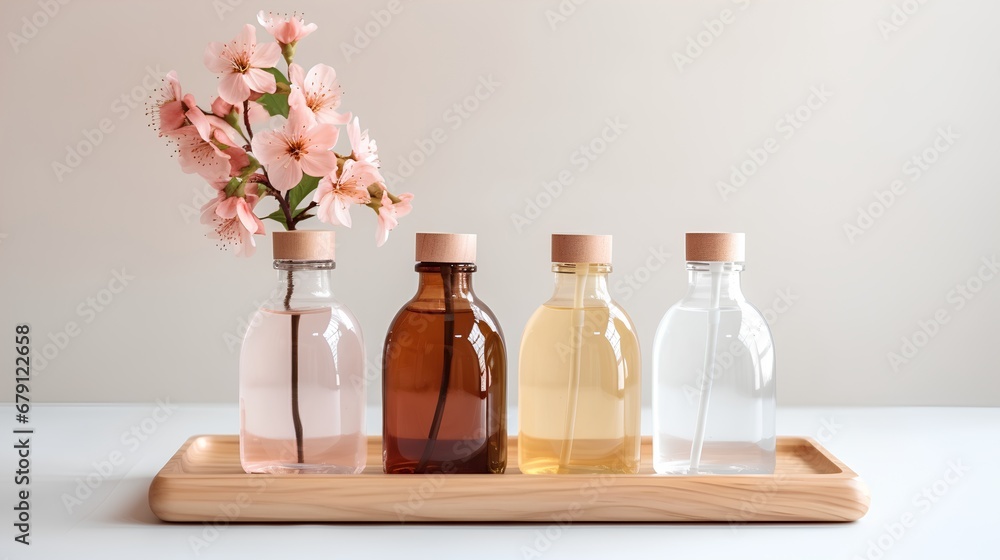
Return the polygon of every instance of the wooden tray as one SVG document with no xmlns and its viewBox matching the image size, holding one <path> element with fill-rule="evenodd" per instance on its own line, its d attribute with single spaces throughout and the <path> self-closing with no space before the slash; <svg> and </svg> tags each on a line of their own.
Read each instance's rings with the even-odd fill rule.
<svg viewBox="0 0 1000 560">
<path fill-rule="evenodd" d="M 381 469 L 381 437 L 368 438 L 368 468 L 360 475 L 247 475 L 240 466 L 238 435 L 205 435 L 189 438 L 154 478 L 149 490 L 150 508 L 161 520 L 179 522 L 210 521 L 245 522 L 459 522 L 713 522 L 809 521 L 842 522 L 858 520 L 869 510 L 869 491 L 857 475 L 811 438 L 778 437 L 775 475 L 697 476 L 654 475 L 651 465 L 651 438 L 643 438 L 641 471 L 634 475 L 524 475 L 511 465 L 503 475 L 384 475 Z M 517 438 L 509 439 L 508 457 L 516 464 Z"/>
</svg>

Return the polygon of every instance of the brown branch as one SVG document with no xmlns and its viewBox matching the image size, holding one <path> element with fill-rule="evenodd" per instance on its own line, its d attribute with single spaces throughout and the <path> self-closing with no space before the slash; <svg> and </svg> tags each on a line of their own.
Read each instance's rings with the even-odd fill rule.
<svg viewBox="0 0 1000 560">
<path fill-rule="evenodd" d="M 248 180 L 264 186 L 264 196 L 269 195 L 275 197 L 279 204 L 281 210 L 285 217 L 288 231 L 295 231 L 295 225 L 299 220 L 293 219 L 290 207 L 286 198 L 282 196 L 280 192 L 271 185 L 266 169 L 262 167 L 263 175 L 257 174 L 251 175 Z"/>
<path fill-rule="evenodd" d="M 247 133 L 248 137 L 252 142 L 253 136 L 253 132 L 250 124 L 249 115 L 249 100 L 245 100 L 243 103 L 243 110 L 244 123 Z"/>
<path fill-rule="evenodd" d="M 308 211 L 318 206 L 318 205 L 314 200 L 305 207 L 300 210 L 293 219 L 292 221 L 296 224 L 304 219 Z"/>
</svg>

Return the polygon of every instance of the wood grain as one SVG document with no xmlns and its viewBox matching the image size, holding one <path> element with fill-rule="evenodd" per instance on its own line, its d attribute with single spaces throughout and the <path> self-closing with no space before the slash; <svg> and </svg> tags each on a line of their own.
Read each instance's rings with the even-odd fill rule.
<svg viewBox="0 0 1000 560">
<path fill-rule="evenodd" d="M 867 512 L 870 500 L 867 487 L 854 472 L 810 438 L 780 437 L 777 446 L 777 466 L 775 475 L 709 476 L 655 475 L 651 469 L 651 438 L 643 438 L 641 473 L 634 475 L 523 475 L 514 467 L 501 475 L 384 475 L 381 470 L 381 438 L 369 437 L 367 469 L 360 475 L 247 475 L 240 466 L 238 435 L 206 435 L 191 437 L 156 475 L 149 489 L 149 504 L 156 516 L 165 521 L 288 522 L 680 522 L 710 521 L 736 523 L 771 521 L 816 521 L 841 522 L 857 520 Z M 507 456 L 517 457 L 517 438 L 511 438 Z"/>
</svg>

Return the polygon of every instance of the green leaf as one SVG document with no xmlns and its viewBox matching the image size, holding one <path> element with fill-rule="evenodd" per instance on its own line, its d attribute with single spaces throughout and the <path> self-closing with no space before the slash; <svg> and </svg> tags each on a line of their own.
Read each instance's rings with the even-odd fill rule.
<svg viewBox="0 0 1000 560">
<path fill-rule="evenodd" d="M 285 218 L 284 213 L 279 209 L 265 217 L 265 219 L 270 219 L 278 222 L 283 225 L 287 231 L 287 224 Z"/>
<path fill-rule="evenodd" d="M 289 113 L 288 94 L 265 94 L 258 98 L 256 102 L 260 103 L 271 116 L 275 116 L 279 115 L 287 118 Z"/>
<path fill-rule="evenodd" d="M 284 214 L 280 209 L 279 209 L 265 217 L 265 219 L 271 219 L 281 224 L 287 230 L 287 225 Z M 304 210 L 303 208 L 293 213 L 293 219 L 298 219 L 302 220 L 314 217 L 314 214 L 303 214 Z"/>
<path fill-rule="evenodd" d="M 318 186 L 319 178 L 304 174 L 298 185 L 288 191 L 286 196 L 289 206 L 292 211 L 293 215 L 301 202 L 309 196 Z"/>
<path fill-rule="evenodd" d="M 290 84 L 290 82 L 278 68 L 274 67 L 266 68 L 264 70 L 272 74 L 275 78 L 278 83 Z"/>
<path fill-rule="evenodd" d="M 281 115 L 287 118 L 289 110 L 288 101 L 288 88 L 279 88 L 275 93 L 262 95 L 257 101 L 266 109 L 271 116 Z M 287 85 L 291 82 L 276 68 L 272 67 L 264 69 L 275 77 L 276 83 Z M 281 90 L 285 90 L 282 94 Z"/>
</svg>

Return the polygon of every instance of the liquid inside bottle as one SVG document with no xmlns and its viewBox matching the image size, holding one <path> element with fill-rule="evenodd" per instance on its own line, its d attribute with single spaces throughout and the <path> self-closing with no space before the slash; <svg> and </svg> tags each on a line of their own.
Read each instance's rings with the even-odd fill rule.
<svg viewBox="0 0 1000 560">
<path fill-rule="evenodd" d="M 246 332 L 240 356 L 239 398 L 240 408 L 240 460 L 247 473 L 296 474 L 359 474 L 367 463 L 367 442 L 364 427 L 366 401 L 364 344 L 359 322 L 347 308 L 334 298 L 331 291 L 334 248 L 334 231 L 291 231 L 273 233 L 274 266 L 278 271 L 278 284 L 271 297 L 256 313 Z"/>
<path fill-rule="evenodd" d="M 327 308 L 290 311 L 262 308 L 250 325 L 241 359 L 241 436 L 243 440 L 241 461 L 247 472 L 270 473 L 357 473 L 363 469 L 366 443 L 362 422 L 364 412 L 363 379 L 364 364 L 362 342 L 358 333 L 347 328 L 352 318 L 343 309 Z M 291 361 L 291 324 L 294 317 L 298 322 L 298 410 L 302 428 L 302 461 L 298 457 L 292 408 Z"/>
<path fill-rule="evenodd" d="M 520 358 L 521 370 L 519 397 L 520 431 L 518 445 L 520 470 L 530 474 L 577 473 L 634 473 L 638 470 L 639 426 L 639 347 L 629 319 L 618 308 L 588 307 L 581 311 L 570 308 L 544 305 L 531 318 L 526 326 Z M 575 381 L 574 366 L 575 339 L 579 331 L 579 379 Z"/>
<path fill-rule="evenodd" d="M 426 473 L 503 473 L 506 466 L 506 351 L 501 330 L 493 313 L 473 293 L 470 279 L 476 268 L 471 262 L 419 262 L 415 268 L 420 274 L 418 292 L 393 319 L 386 340 L 383 359 L 383 439 L 384 471 L 391 474 Z M 474 244 L 474 236 L 465 234 L 417 234 L 417 254 L 420 259 L 428 244 L 465 242 Z M 452 252 L 434 255 L 440 257 L 472 260 L 473 256 L 453 248 Z"/>
<path fill-rule="evenodd" d="M 653 465 L 656 473 L 688 475 L 715 474 L 771 474 L 775 467 L 775 358 L 773 341 L 766 319 L 744 298 L 740 283 L 743 266 L 743 235 L 723 233 L 690 233 L 687 238 L 688 293 L 667 311 L 656 332 L 653 351 Z"/>
<path fill-rule="evenodd" d="M 633 324 L 627 315 L 610 297 L 607 277 L 611 270 L 611 236 L 557 234 L 552 236 L 552 255 L 555 289 L 553 296 L 535 312 L 526 325 L 521 344 L 519 363 L 519 420 L 518 457 L 520 470 L 527 474 L 636 473 L 639 467 L 640 435 L 640 351 Z"/>
<path fill-rule="evenodd" d="M 668 313 L 656 335 L 654 346 L 654 371 L 662 375 L 653 396 L 659 410 L 654 421 L 659 427 L 654 445 L 654 467 L 657 472 L 676 474 L 764 474 L 774 472 L 775 446 L 773 420 L 774 394 L 769 380 L 773 374 L 772 348 L 766 323 L 756 310 L 743 310 L 731 302 L 720 309 L 719 340 L 715 355 L 703 445 L 698 469 L 691 471 L 691 452 L 698 419 L 702 392 L 707 380 L 704 374 L 705 337 L 710 313 L 705 309 L 680 304 Z"/>
<path fill-rule="evenodd" d="M 501 374 L 506 368 L 505 353 L 500 334 L 489 321 L 479 321 L 473 311 L 467 308 L 454 312 L 454 330 L 450 377 L 445 392 L 443 411 L 435 440 L 429 444 L 428 437 L 441 394 L 441 374 L 444 364 L 445 313 L 418 308 L 416 304 L 403 309 L 393 326 L 392 341 L 386 350 L 386 369 L 391 373 L 386 386 L 385 405 L 386 430 L 385 443 L 386 473 L 434 472 L 503 473 L 506 457 L 506 430 L 504 424 L 505 384 Z M 421 459 L 426 453 L 427 460 L 421 468 Z"/>
</svg>

